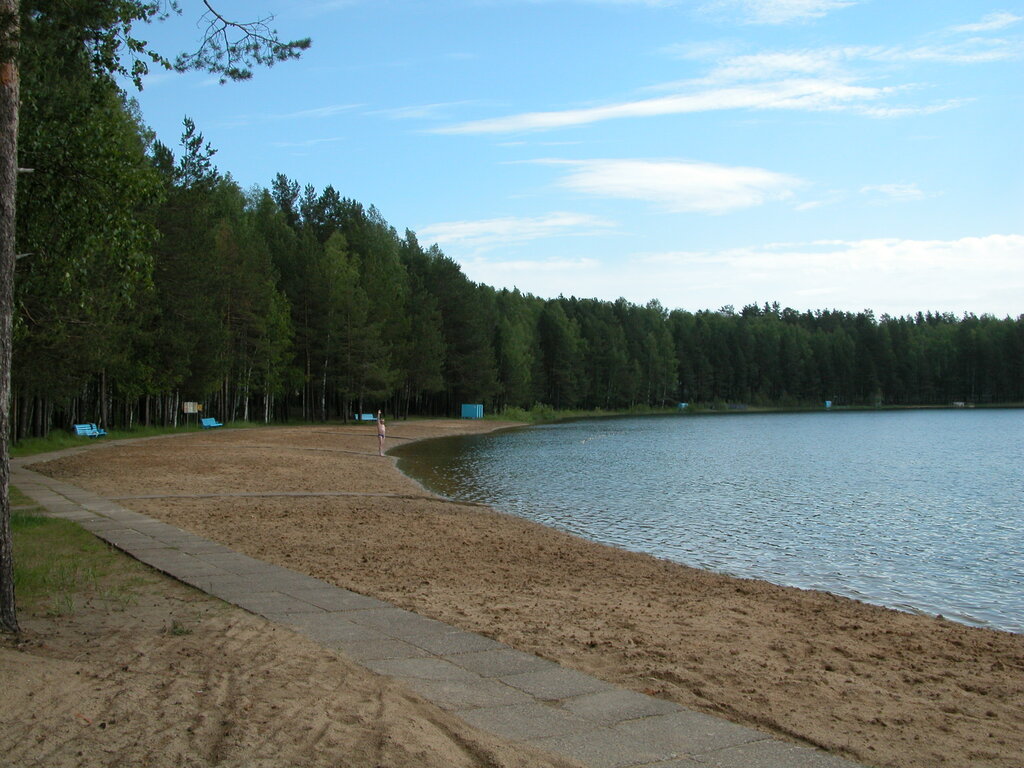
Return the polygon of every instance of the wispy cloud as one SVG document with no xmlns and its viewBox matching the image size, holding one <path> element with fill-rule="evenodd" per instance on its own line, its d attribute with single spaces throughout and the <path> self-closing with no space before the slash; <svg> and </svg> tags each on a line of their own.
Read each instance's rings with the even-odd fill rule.
<svg viewBox="0 0 1024 768">
<path fill-rule="evenodd" d="M 555 212 L 547 215 L 532 217 L 505 217 L 476 220 L 468 220 L 436 223 L 420 229 L 417 234 L 422 241 L 439 243 L 442 247 L 454 246 L 465 252 L 477 252 L 499 246 L 516 245 L 535 240 L 557 237 L 594 235 L 600 233 L 605 234 L 617 225 L 613 222 L 596 216 L 566 212 Z"/>
<path fill-rule="evenodd" d="M 1008 12 L 996 12 L 984 16 L 979 22 L 952 27 L 953 32 L 973 33 L 997 31 L 1021 22 L 1024 18 Z"/>
<path fill-rule="evenodd" d="M 537 162 L 567 168 L 568 172 L 557 182 L 561 187 L 587 195 L 650 202 L 670 212 L 691 212 L 717 214 L 758 206 L 771 201 L 789 198 L 804 182 L 794 177 L 758 168 L 724 166 L 707 163 L 626 159 L 591 159 L 587 160 L 542 160 Z"/>
<path fill-rule="evenodd" d="M 742 20 L 748 23 L 774 25 L 807 20 L 822 17 L 833 11 L 856 5 L 859 0 L 715 0 L 703 6 L 706 11 L 718 12 L 727 11 L 739 11 Z"/>
<path fill-rule="evenodd" d="M 1024 43 L 1018 38 L 1005 38 L 982 34 L 1020 21 L 1013 14 L 994 14 L 976 25 L 956 28 L 974 33 L 967 37 L 960 34 L 915 46 L 837 46 L 813 49 L 736 54 L 732 44 L 684 45 L 662 49 L 665 54 L 681 59 L 709 61 L 710 67 L 704 76 L 647 87 L 644 91 L 664 94 L 577 108 L 527 112 L 456 123 L 435 129 L 437 133 L 473 135 L 514 133 L 556 129 L 621 119 L 636 119 L 727 110 L 847 111 L 878 119 L 930 114 L 962 106 L 969 98 L 953 98 L 934 103 L 909 103 L 897 97 L 923 87 L 914 83 L 871 85 L 868 78 L 885 77 L 892 83 L 892 66 L 924 63 L 979 64 L 1024 59 Z M 791 10 L 801 7 L 810 12 L 811 7 L 824 8 L 824 4 L 794 2 Z"/>
<path fill-rule="evenodd" d="M 651 117 L 736 109 L 766 109 L 811 110 L 855 109 L 867 102 L 873 102 L 899 89 L 891 87 L 882 88 L 854 85 L 836 80 L 804 78 L 764 83 L 755 83 L 733 87 L 696 89 L 691 92 L 611 104 L 602 106 L 558 111 L 524 113 L 502 117 L 470 121 L 438 128 L 435 132 L 449 134 L 496 134 L 553 129 L 617 119 Z"/>
<path fill-rule="evenodd" d="M 477 102 L 465 101 L 454 101 L 415 105 L 370 111 L 366 114 L 379 115 L 396 120 L 420 119 L 431 120 L 445 119 L 452 108 L 460 107 Z"/>
<path fill-rule="evenodd" d="M 892 184 L 871 185 L 860 188 L 861 193 L 888 202 L 906 202 L 922 200 L 930 197 L 915 184 L 894 183 Z"/>
<path fill-rule="evenodd" d="M 314 120 L 332 117 L 361 108 L 362 104 L 336 104 L 284 113 L 243 114 L 235 116 L 231 121 L 231 125 L 237 127 L 272 122 Z"/>
<path fill-rule="evenodd" d="M 341 142 L 347 140 L 344 136 L 332 137 L 316 138 L 299 141 L 280 141 L 270 142 L 271 146 L 286 148 L 307 148 L 324 144 Z"/>
<path fill-rule="evenodd" d="M 1024 59 L 1024 42 L 1020 39 L 985 35 L 1024 20 L 1011 13 L 986 15 L 982 21 L 946 30 L 937 40 L 918 45 L 890 46 L 836 46 L 803 50 L 736 53 L 734 42 L 670 46 L 661 51 L 675 58 L 710 62 L 709 71 L 704 76 L 646 87 L 645 91 L 666 94 L 583 107 L 519 113 L 458 123 L 437 128 L 435 132 L 449 134 L 502 134 L 556 129 L 620 119 L 645 118 L 726 110 L 768 110 L 847 111 L 878 119 L 930 114 L 962 106 L 970 98 L 953 98 L 934 103 L 898 103 L 896 97 L 923 87 L 912 82 L 882 86 L 867 84 L 870 78 L 885 77 L 892 83 L 892 66 L 923 63 L 980 64 Z M 829 0 L 727 0 L 764 13 L 816 15 L 851 3 Z"/>
</svg>

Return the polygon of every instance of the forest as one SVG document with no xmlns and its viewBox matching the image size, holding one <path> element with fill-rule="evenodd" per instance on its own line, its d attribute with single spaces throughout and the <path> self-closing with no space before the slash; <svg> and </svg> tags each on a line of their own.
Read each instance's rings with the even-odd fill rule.
<svg viewBox="0 0 1024 768">
<path fill-rule="evenodd" d="M 696 310 L 578 297 L 545 298 L 475 283 L 435 245 L 421 245 L 413 231 L 398 232 L 374 206 L 278 174 L 266 188 L 243 189 L 214 163 L 215 150 L 187 117 L 173 148 L 153 135 L 114 78 L 96 69 L 85 48 L 41 20 L 24 28 L 18 164 L 28 170 L 18 181 L 11 437 L 15 440 L 90 421 L 110 428 L 180 423 L 185 401 L 222 420 L 327 422 L 382 408 L 390 415 L 457 415 L 461 403 L 483 403 L 487 413 L 542 404 L 555 409 L 624 409 L 694 403 L 710 407 L 763 406 L 944 405 L 1024 402 L 1024 315 L 1015 318 L 923 312 L 905 317 L 825 310 L 800 311 L 770 303 Z"/>
</svg>

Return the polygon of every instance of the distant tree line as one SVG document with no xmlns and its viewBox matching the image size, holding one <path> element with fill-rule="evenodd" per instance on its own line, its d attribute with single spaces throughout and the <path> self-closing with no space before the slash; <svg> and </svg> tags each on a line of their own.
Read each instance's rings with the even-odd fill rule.
<svg viewBox="0 0 1024 768">
<path fill-rule="evenodd" d="M 770 305 L 691 312 L 629 302 L 559 297 L 551 300 L 474 283 L 435 245 L 424 247 L 410 230 L 399 234 L 374 207 L 278 175 L 268 188 L 244 189 L 213 165 L 214 150 L 188 119 L 177 153 L 155 139 L 110 77 L 97 76 L 83 50 L 54 34 L 34 40 L 22 65 L 21 165 L 33 169 L 19 183 L 12 423 L 14 440 L 88 420 L 109 427 L 177 423 L 184 402 L 195 401 L 222 420 L 327 421 L 382 407 L 392 414 L 454 415 L 463 402 L 484 403 L 489 411 L 542 403 L 554 408 L 618 409 L 685 402 L 707 404 L 802 405 L 831 400 L 838 405 L 1024 402 L 1024 319 L 924 314 L 904 318 L 832 311 L 802 312 Z"/>
</svg>

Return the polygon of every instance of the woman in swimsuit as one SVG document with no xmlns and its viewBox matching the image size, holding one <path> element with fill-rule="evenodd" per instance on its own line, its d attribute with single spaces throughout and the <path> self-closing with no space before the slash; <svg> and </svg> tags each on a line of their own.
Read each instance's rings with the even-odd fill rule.
<svg viewBox="0 0 1024 768">
<path fill-rule="evenodd" d="M 381 411 L 378 409 L 377 416 L 377 429 L 379 445 L 379 456 L 384 456 L 383 447 L 385 439 L 386 430 L 384 420 Z"/>
</svg>

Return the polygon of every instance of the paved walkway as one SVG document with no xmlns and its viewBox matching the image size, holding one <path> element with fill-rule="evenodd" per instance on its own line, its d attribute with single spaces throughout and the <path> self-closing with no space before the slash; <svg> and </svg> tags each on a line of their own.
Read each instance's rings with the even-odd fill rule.
<svg viewBox="0 0 1024 768">
<path fill-rule="evenodd" d="M 815 749 L 785 743 L 763 733 L 610 684 L 492 640 L 284 568 L 254 559 L 214 542 L 123 507 L 116 502 L 26 469 L 25 465 L 61 455 L 53 454 L 11 461 L 11 483 L 54 516 L 76 521 L 92 533 L 150 566 L 221 599 L 289 627 L 377 672 L 395 678 L 423 697 L 482 730 L 575 760 L 592 768 L 856 768 L 855 764 Z"/>
</svg>

